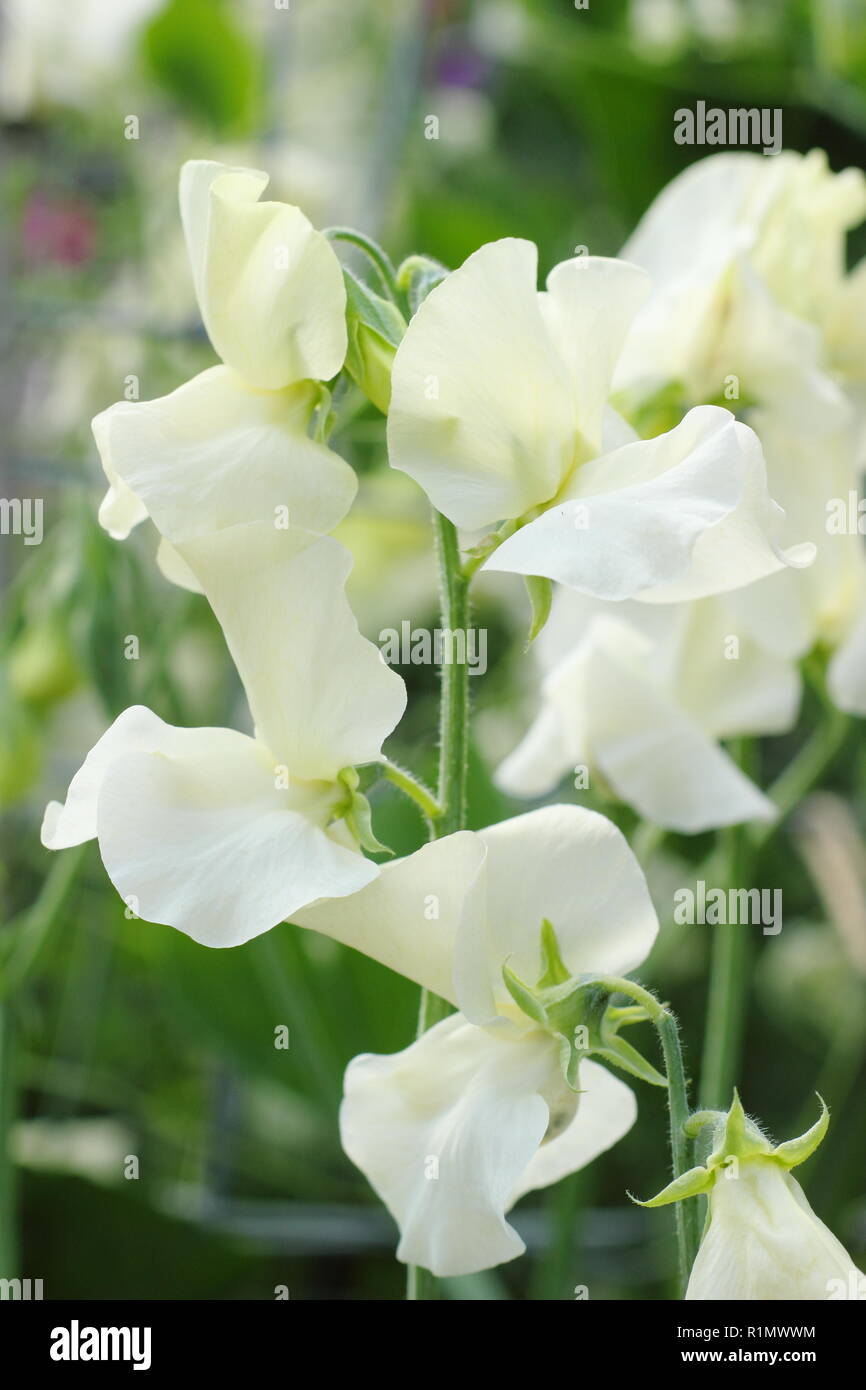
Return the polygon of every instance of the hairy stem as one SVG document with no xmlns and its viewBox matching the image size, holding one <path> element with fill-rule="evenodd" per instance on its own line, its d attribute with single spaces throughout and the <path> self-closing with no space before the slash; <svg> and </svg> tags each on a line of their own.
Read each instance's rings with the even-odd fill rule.
<svg viewBox="0 0 866 1390">
<path fill-rule="evenodd" d="M 635 982 L 627 979 L 611 978 L 603 982 L 611 991 L 625 994 L 643 1007 L 657 1031 L 664 1059 L 668 1099 L 670 1153 L 673 1178 L 679 1177 L 692 1166 L 691 1144 L 684 1128 L 689 1115 L 688 1089 L 677 1020 L 673 1012 L 650 992 Z M 698 1203 L 695 1197 L 676 1203 L 675 1211 L 681 1295 L 685 1290 L 700 1240 Z"/>
<path fill-rule="evenodd" d="M 728 1111 L 740 1062 L 746 1013 L 751 947 L 748 922 L 727 922 L 712 926 L 712 942 L 704 1042 L 699 1093 L 700 1107 L 710 1110 Z M 721 831 L 719 841 L 722 854 L 724 889 L 748 888 L 753 861 L 748 829 L 743 826 L 730 826 Z M 741 739 L 737 761 L 748 771 L 748 747 Z"/>
<path fill-rule="evenodd" d="M 436 837 L 434 823 L 442 817 L 442 809 L 436 797 L 424 783 L 406 770 L 391 762 L 385 761 L 382 775 L 400 790 L 418 806 L 428 823 L 432 837 Z"/>
<path fill-rule="evenodd" d="M 439 817 L 432 823 L 434 837 L 439 838 L 465 828 L 469 725 L 469 668 L 466 662 L 453 661 L 443 665 L 441 673 L 438 801 Z M 456 529 L 448 519 L 436 512 L 435 524 L 440 583 L 441 627 L 455 633 L 463 630 L 468 636 L 469 614 L 469 582 L 462 570 Z M 451 1005 L 429 991 L 421 990 L 417 1037 L 451 1013 Z M 436 1279 L 427 1271 L 411 1265 L 408 1274 L 407 1297 L 412 1300 L 429 1300 L 438 1297 Z"/>
<path fill-rule="evenodd" d="M 324 234 L 329 240 L 338 240 L 353 245 L 362 251 L 374 265 L 386 294 L 397 304 L 403 306 L 403 295 L 398 285 L 396 269 L 385 251 L 375 240 L 350 227 L 336 226 L 325 229 Z"/>
</svg>

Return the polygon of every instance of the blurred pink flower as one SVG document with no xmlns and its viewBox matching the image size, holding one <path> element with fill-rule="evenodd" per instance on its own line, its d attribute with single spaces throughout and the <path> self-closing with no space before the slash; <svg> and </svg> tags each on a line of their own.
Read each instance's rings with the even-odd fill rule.
<svg viewBox="0 0 866 1390">
<path fill-rule="evenodd" d="M 77 267 L 85 264 L 94 256 L 97 234 L 97 222 L 89 207 L 77 197 L 36 190 L 29 197 L 25 205 L 21 225 L 21 247 L 25 259 L 33 265 L 52 264 Z"/>
</svg>

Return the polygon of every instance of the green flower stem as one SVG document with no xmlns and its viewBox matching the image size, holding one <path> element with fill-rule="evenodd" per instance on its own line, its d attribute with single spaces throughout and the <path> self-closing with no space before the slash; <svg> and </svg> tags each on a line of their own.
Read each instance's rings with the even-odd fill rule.
<svg viewBox="0 0 866 1390">
<path fill-rule="evenodd" d="M 433 793 L 415 776 L 399 766 L 386 760 L 383 769 L 383 776 L 398 788 L 416 804 L 425 817 L 431 830 L 435 829 L 433 823 L 442 817 L 442 808 Z"/>
<path fill-rule="evenodd" d="M 713 927 L 713 933 L 705 1044 L 701 1070 L 700 1103 L 707 1109 L 726 1109 L 729 1105 L 741 1057 L 751 945 L 747 924 L 726 924 Z M 763 849 L 812 786 L 818 781 L 840 752 L 850 725 L 850 719 L 824 700 L 825 712 L 820 724 L 769 790 L 769 795 L 779 808 L 777 820 L 759 825 L 731 827 L 719 836 L 725 864 L 725 887 L 746 887 L 756 853 Z M 810 681 L 823 698 L 823 687 L 813 671 Z M 748 757 L 748 746 L 741 740 L 740 763 Z"/>
<path fill-rule="evenodd" d="M 441 673 L 438 805 L 440 815 L 432 822 L 434 838 L 439 838 L 465 828 L 469 727 L 469 669 L 467 663 L 454 661 L 443 665 Z M 442 630 L 467 631 L 469 623 L 469 581 L 462 571 L 456 527 L 446 518 L 437 512 L 434 519 L 440 580 L 441 622 Z M 417 1036 L 421 1035 L 452 1012 L 451 1004 L 429 991 L 421 990 Z M 411 1300 L 430 1300 L 438 1297 L 437 1282 L 429 1271 L 410 1265 L 407 1282 L 407 1298 Z"/>
<path fill-rule="evenodd" d="M 603 982 L 611 991 L 625 994 L 643 1007 L 657 1031 L 664 1059 L 668 1093 L 669 1137 L 673 1178 L 679 1177 L 692 1166 L 691 1144 L 684 1128 L 689 1115 L 688 1090 L 676 1016 L 650 992 L 635 982 L 627 979 L 609 978 Z M 700 1238 L 698 1202 L 690 1198 L 676 1204 L 676 1225 L 681 1293 L 684 1294 Z"/>
<path fill-rule="evenodd" d="M 755 849 L 760 849 L 773 837 L 789 814 L 799 805 L 805 795 L 818 781 L 833 762 L 841 749 L 851 725 L 851 718 L 833 707 L 827 709 L 825 717 L 788 765 L 768 790 L 767 794 L 780 810 L 775 821 L 759 823 L 750 827 L 750 842 Z"/>
<path fill-rule="evenodd" d="M 751 950 L 748 923 L 735 923 L 713 925 L 705 1038 L 701 1069 L 699 1098 L 701 1107 L 710 1110 L 728 1110 L 740 1063 Z M 723 854 L 725 887 L 730 888 L 746 887 L 751 858 L 748 852 L 748 836 L 743 826 L 728 827 L 719 837 Z"/>
<path fill-rule="evenodd" d="M 386 252 L 375 240 L 352 228 L 341 226 L 326 228 L 323 234 L 329 239 L 342 241 L 355 246 L 364 252 L 375 267 L 384 288 L 389 297 L 402 309 L 404 305 L 404 298 L 397 281 L 397 272 Z"/>
<path fill-rule="evenodd" d="M 440 749 L 438 798 L 442 813 L 437 829 L 437 838 L 465 828 L 469 725 L 469 667 L 467 662 L 454 661 L 443 665 L 440 707 Z M 456 633 L 462 631 L 468 634 L 469 620 L 469 582 L 462 572 L 456 527 L 446 518 L 437 512 L 435 521 L 441 592 L 442 629 Z"/>
</svg>

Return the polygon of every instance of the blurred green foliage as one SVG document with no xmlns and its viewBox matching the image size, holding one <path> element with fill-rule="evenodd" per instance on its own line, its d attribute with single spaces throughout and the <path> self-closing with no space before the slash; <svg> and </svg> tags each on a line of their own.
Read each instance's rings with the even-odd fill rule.
<svg viewBox="0 0 866 1390">
<path fill-rule="evenodd" d="M 169 0 L 140 28 L 115 90 L 98 91 L 76 111 L 45 94 L 1 128 L 5 258 L 15 271 L 12 331 L 3 338 L 4 463 L 17 491 L 44 494 L 50 526 L 44 546 L 11 556 L 1 637 L 0 766 L 4 853 L 0 967 L 24 959 L 28 973 L 13 999 L 24 1271 L 45 1280 L 46 1297 L 268 1298 L 283 1283 L 295 1298 L 399 1298 L 404 1275 L 393 1259 L 393 1226 L 339 1147 L 336 1119 L 343 1067 L 357 1052 L 398 1050 L 412 1038 L 418 991 L 368 960 L 287 925 L 237 950 L 210 953 L 169 929 L 128 918 L 90 846 L 55 920 L 44 918 L 61 873 L 37 840 L 43 802 L 61 791 L 100 727 L 137 700 L 179 724 L 233 723 L 239 716 L 237 681 L 204 603 L 166 585 L 153 564 L 153 535 L 112 542 L 94 519 L 100 485 L 87 423 L 137 372 L 145 396 L 163 394 L 209 361 L 191 309 L 175 308 L 175 281 L 160 278 L 180 245 L 173 198 L 177 164 L 190 153 L 273 167 L 277 196 L 290 196 L 316 164 L 315 192 L 331 221 L 350 221 L 357 185 L 377 190 L 364 230 L 381 232 L 395 259 L 417 250 L 454 266 L 484 241 L 510 234 L 538 241 L 542 271 L 580 246 L 614 255 L 653 195 L 697 153 L 673 143 L 673 110 L 692 101 L 783 106 L 787 147 L 826 146 L 834 167 L 863 162 L 866 145 L 866 10 L 858 3 L 730 3 L 728 30 L 712 35 L 703 4 L 668 5 L 681 21 L 663 43 L 646 38 L 646 6 L 552 0 L 384 5 L 355 0 L 352 19 L 368 42 L 340 44 L 348 19 L 336 0 L 304 23 L 292 11 L 267 31 L 244 3 Z M 837 1045 L 813 1020 L 826 1015 L 826 981 L 801 952 L 780 971 L 758 938 L 741 1094 L 779 1136 L 791 1134 L 818 1081 L 834 1115 L 829 1139 L 806 1184 L 815 1207 L 861 1260 L 866 1246 L 863 1080 L 862 981 L 835 993 Z M 673 1233 L 666 1220 L 628 1206 L 625 1189 L 648 1194 L 667 1180 L 663 1097 L 644 1091 L 639 1125 L 604 1159 L 552 1192 L 524 1201 L 531 1254 L 497 1272 L 448 1286 L 453 1297 L 571 1297 L 574 1284 L 592 1282 L 593 1297 L 656 1298 L 671 1292 Z M 426 511 L 378 489 L 369 516 L 403 538 L 379 547 L 381 593 L 360 616 L 372 637 L 383 620 L 435 623 L 434 589 L 405 582 Z M 480 718 L 517 722 L 527 604 L 484 588 L 477 621 L 488 629 L 490 669 L 473 693 Z M 672 932 L 668 923 L 645 979 L 674 1004 L 694 1067 L 704 1017 L 707 934 Z M 763 881 L 784 886 L 786 919 L 821 937 L 828 963 L 839 955 L 813 883 L 787 834 L 772 841 L 762 864 Z M 427 667 L 405 668 L 410 709 L 388 752 L 432 781 L 435 765 L 436 677 Z M 136 1182 L 75 1155 L 70 1124 L 115 1123 L 119 1155 L 140 1158 Z M 372 793 L 378 836 L 402 855 L 425 838 L 418 814 L 389 786 Z M 346 423 L 337 441 L 367 483 L 382 469 L 381 417 L 368 406 Z M 864 746 L 854 729 L 828 780 L 866 825 Z M 479 827 L 523 808 L 497 793 L 480 749 L 473 750 L 469 822 Z M 650 869 L 659 885 L 699 864 L 713 847 L 708 836 L 669 839 Z M 761 748 L 763 784 L 783 768 L 818 715 L 808 701 L 798 731 Z M 139 145 L 121 138 L 121 115 L 132 108 L 152 118 Z M 424 140 L 424 115 L 442 110 L 443 139 Z M 121 658 L 127 634 L 142 636 L 141 660 Z M 273 1046 L 277 1027 L 289 1028 L 289 1049 Z M 631 833 L 633 815 L 603 805 Z"/>
</svg>

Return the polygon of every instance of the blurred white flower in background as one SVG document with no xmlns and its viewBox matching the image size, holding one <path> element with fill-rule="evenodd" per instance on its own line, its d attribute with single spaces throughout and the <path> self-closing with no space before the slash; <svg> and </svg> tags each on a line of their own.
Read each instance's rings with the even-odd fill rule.
<svg viewBox="0 0 866 1390">
<path fill-rule="evenodd" d="M 626 602 L 614 608 L 559 587 L 547 625 L 533 645 L 540 674 L 540 710 L 524 738 L 499 768 L 495 780 L 505 790 L 519 796 L 540 797 L 554 790 L 564 776 L 585 768 L 591 786 L 597 779 L 648 821 L 691 834 L 712 827 L 774 816 L 774 806 L 717 745 L 719 738 L 784 732 L 795 723 L 799 701 L 799 679 L 794 664 L 736 636 L 725 598 L 709 598 L 692 604 L 654 605 Z M 726 642 L 732 659 L 724 657 Z"/>
<path fill-rule="evenodd" d="M 146 21 L 162 7 L 162 0 L 32 0 L 4 0 L 0 8 L 0 113 L 10 119 L 23 120 L 43 106 L 68 106 L 87 109 L 132 61 L 137 38 Z"/>
</svg>

